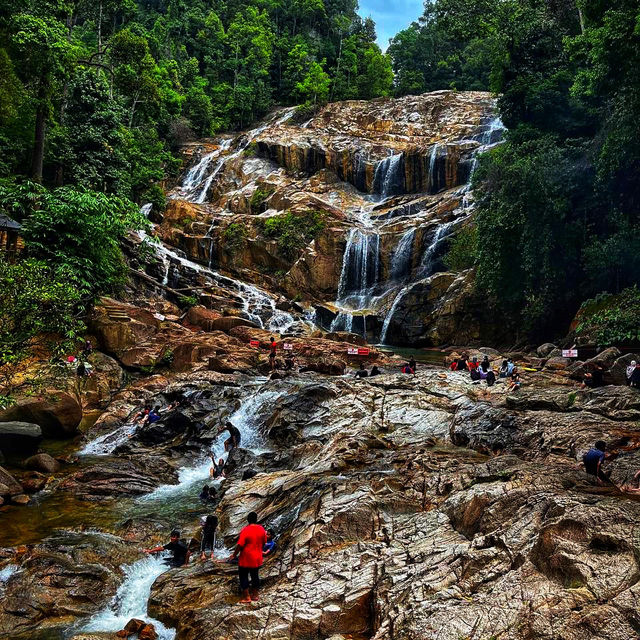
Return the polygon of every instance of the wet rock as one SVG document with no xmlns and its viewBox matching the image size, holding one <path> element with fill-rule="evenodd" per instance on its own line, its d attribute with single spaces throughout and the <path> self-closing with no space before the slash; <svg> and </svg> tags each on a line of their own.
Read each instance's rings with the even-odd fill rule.
<svg viewBox="0 0 640 640">
<path fill-rule="evenodd" d="M 40 453 L 29 458 L 24 462 L 25 468 L 46 473 L 56 473 L 60 468 L 59 464 L 51 455 L 44 453 Z"/>
<path fill-rule="evenodd" d="M 40 425 L 43 435 L 54 438 L 67 438 L 78 434 L 78 427 L 82 419 L 82 409 L 77 400 L 69 394 L 52 391 L 45 396 L 21 399 L 14 405 L 0 412 L 0 421 L 4 422 L 13 421 L 23 422 Z"/>
<path fill-rule="evenodd" d="M 7 470 L 0 466 L 0 484 L 7 488 L 3 490 L 7 492 L 1 495 L 8 496 L 12 496 L 17 495 L 22 493 L 22 487 Z"/>
<path fill-rule="evenodd" d="M 15 495 L 11 497 L 11 502 L 16 505 L 23 506 L 29 503 L 30 499 L 28 495 L 22 494 L 18 494 L 20 495 Z"/>
<path fill-rule="evenodd" d="M 12 421 L 14 422 L 0 422 L 0 449 L 4 449 L 4 453 L 13 453 L 17 452 L 24 453 L 31 453 L 37 450 L 39 444 L 42 438 L 42 430 L 37 424 Z"/>
<path fill-rule="evenodd" d="M 153 625 L 138 619 L 131 619 L 125 626 L 123 630 L 119 631 L 114 635 L 119 638 L 127 638 L 132 635 L 136 635 L 139 640 L 157 640 L 158 636 Z"/>
</svg>

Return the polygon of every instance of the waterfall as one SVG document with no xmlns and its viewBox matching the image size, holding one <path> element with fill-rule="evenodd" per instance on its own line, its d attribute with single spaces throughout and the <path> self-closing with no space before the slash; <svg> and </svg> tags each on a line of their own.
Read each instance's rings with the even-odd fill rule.
<svg viewBox="0 0 640 640">
<path fill-rule="evenodd" d="M 353 228 L 349 233 L 343 259 L 341 275 L 338 290 L 338 302 L 347 302 L 352 298 L 359 303 L 364 302 L 371 290 L 378 283 L 380 264 L 380 235 L 373 233 L 366 233 L 357 228 Z"/>
<path fill-rule="evenodd" d="M 492 146 L 502 141 L 504 136 L 506 129 L 499 116 L 496 116 L 491 119 L 488 124 L 482 126 L 484 130 L 474 136 L 473 139 L 479 142 L 483 146 Z"/>
<path fill-rule="evenodd" d="M 167 628 L 159 621 L 149 617 L 148 612 L 148 602 L 153 584 L 157 578 L 169 568 L 164 559 L 165 554 L 146 557 L 122 568 L 125 578 L 108 607 L 91 617 L 81 631 L 86 632 L 115 632 L 121 630 L 133 618 L 141 619 L 154 625 L 159 640 L 173 640 L 176 634 L 175 630 Z"/>
<path fill-rule="evenodd" d="M 398 306 L 401 301 L 404 297 L 408 291 L 412 289 L 413 285 L 407 285 L 400 290 L 397 295 L 391 307 L 384 320 L 381 332 L 380 339 L 380 344 L 386 344 L 386 340 L 389 327 L 392 320 L 395 315 Z"/>
<path fill-rule="evenodd" d="M 435 193 L 437 188 L 436 163 L 439 148 L 439 144 L 437 143 L 433 145 L 430 156 L 429 165 L 429 190 L 431 193 Z"/>
<path fill-rule="evenodd" d="M 414 227 L 407 230 L 401 238 L 394 252 L 391 262 L 390 276 L 392 281 L 399 281 L 410 275 L 414 241 L 416 228 Z"/>
<path fill-rule="evenodd" d="M 388 157 L 378 163 L 374 174 L 373 189 L 374 193 L 380 194 L 384 198 L 394 195 L 398 195 L 404 192 L 404 156 L 402 152 Z"/>
<path fill-rule="evenodd" d="M 424 278 L 433 274 L 433 264 L 436 253 L 454 223 L 453 221 L 438 225 L 429 245 L 423 255 L 418 270 L 418 274 L 419 278 Z"/>
<path fill-rule="evenodd" d="M 106 434 L 100 436 L 85 445 L 77 454 L 81 456 L 101 456 L 108 455 L 114 451 L 118 446 L 127 442 L 135 432 L 138 426 L 130 423 L 123 425 L 115 430 Z"/>
</svg>

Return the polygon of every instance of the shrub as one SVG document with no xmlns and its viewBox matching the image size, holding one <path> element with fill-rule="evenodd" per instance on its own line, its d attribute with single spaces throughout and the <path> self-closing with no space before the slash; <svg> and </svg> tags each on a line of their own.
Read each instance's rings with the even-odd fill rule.
<svg viewBox="0 0 640 640">
<path fill-rule="evenodd" d="M 238 252 L 243 245 L 247 235 L 247 230 L 244 224 L 240 223 L 230 223 L 223 232 L 224 243 L 224 247 L 227 252 L 234 255 Z"/>
<path fill-rule="evenodd" d="M 477 228 L 473 225 L 467 225 L 460 229 L 449 242 L 448 250 L 444 258 L 444 265 L 451 271 L 458 272 L 471 268 L 475 265 L 477 248 Z"/>
<path fill-rule="evenodd" d="M 285 259 L 292 261 L 296 259 L 302 249 L 324 229 L 326 225 L 324 214 L 316 211 L 307 211 L 300 213 L 288 212 L 279 216 L 275 216 L 259 221 L 262 233 L 266 237 L 277 241 L 278 250 Z"/>
<path fill-rule="evenodd" d="M 580 311 L 581 320 L 576 329 L 576 333 L 591 336 L 602 346 L 610 346 L 616 344 L 640 343 L 640 290 L 635 286 L 624 290 L 619 294 L 615 295 L 604 293 L 584 302 Z"/>
<path fill-rule="evenodd" d="M 257 214 L 261 213 L 264 209 L 263 208 L 265 202 L 273 193 L 275 189 L 273 187 L 266 185 L 260 185 L 253 194 L 249 202 L 252 213 Z"/>
</svg>

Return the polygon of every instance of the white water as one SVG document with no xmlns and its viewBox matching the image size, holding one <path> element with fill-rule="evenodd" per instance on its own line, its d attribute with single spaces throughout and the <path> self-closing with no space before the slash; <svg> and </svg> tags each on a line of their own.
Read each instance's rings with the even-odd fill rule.
<svg viewBox="0 0 640 640">
<path fill-rule="evenodd" d="M 404 191 L 404 178 L 401 174 L 403 153 L 399 153 L 388 157 L 378 163 L 375 171 L 373 185 L 374 193 L 380 194 L 384 198 L 399 194 Z"/>
<path fill-rule="evenodd" d="M 260 430 L 262 423 L 260 412 L 262 408 L 275 402 L 285 391 L 264 390 L 254 393 L 242 400 L 241 406 L 229 418 L 230 422 L 237 427 L 241 434 L 241 448 L 247 449 L 257 455 L 269 451 Z M 208 480 L 210 476 L 211 461 L 208 457 L 197 461 L 194 466 L 183 467 L 178 473 L 178 483 L 161 485 L 152 492 L 141 497 L 140 501 L 153 501 L 176 497 L 189 493 L 193 493 L 195 484 Z M 224 451 L 224 441 L 230 436 L 225 430 L 215 441 L 210 450 L 216 460 L 228 457 L 228 453 Z"/>
<path fill-rule="evenodd" d="M 93 616 L 82 629 L 83 632 L 115 632 L 122 629 L 133 618 L 137 618 L 153 624 L 160 640 L 173 640 L 176 634 L 175 630 L 167 628 L 159 621 L 149 617 L 148 612 L 148 602 L 152 586 L 156 579 L 169 568 L 163 561 L 163 557 L 156 555 L 146 557 L 130 565 L 124 566 L 125 579 L 118 589 L 115 596 L 107 607 Z"/>
<path fill-rule="evenodd" d="M 398 281 L 408 276 L 411 270 L 411 262 L 413 251 L 413 245 L 415 236 L 416 228 L 412 227 L 406 231 L 400 239 L 392 257 L 390 274 L 393 281 Z"/>
<path fill-rule="evenodd" d="M 19 565 L 10 564 L 0 569 L 0 583 L 5 584 L 9 579 L 13 575 L 19 570 Z"/>
<path fill-rule="evenodd" d="M 430 157 L 429 168 L 429 189 L 433 194 L 437 185 L 435 170 L 436 168 L 436 162 L 439 146 L 437 143 L 433 145 Z"/>
<path fill-rule="evenodd" d="M 438 249 L 447 236 L 449 231 L 454 224 L 454 220 L 446 223 L 439 225 L 436 230 L 430 244 L 425 251 L 422 257 L 420 265 L 418 269 L 418 278 L 424 278 L 432 275 L 434 258 Z"/>
<path fill-rule="evenodd" d="M 137 425 L 130 423 L 122 426 L 109 433 L 100 436 L 85 445 L 77 454 L 81 456 L 102 456 L 111 454 L 118 446 L 127 442 L 137 429 Z"/>
</svg>

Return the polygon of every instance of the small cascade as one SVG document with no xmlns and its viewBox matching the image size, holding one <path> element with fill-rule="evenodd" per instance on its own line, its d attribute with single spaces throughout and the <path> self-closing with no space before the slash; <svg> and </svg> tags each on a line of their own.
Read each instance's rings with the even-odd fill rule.
<svg viewBox="0 0 640 640">
<path fill-rule="evenodd" d="M 401 238 L 394 252 L 391 262 L 390 276 L 392 281 L 401 281 L 410 275 L 413 252 L 413 247 L 416 229 L 414 227 L 407 230 Z"/>
<path fill-rule="evenodd" d="M 81 456 L 103 456 L 111 454 L 118 446 L 127 442 L 136 431 L 137 425 L 130 423 L 121 426 L 112 432 L 100 436 L 88 443 L 77 453 Z"/>
<path fill-rule="evenodd" d="M 108 607 L 91 617 L 81 631 L 86 632 L 116 632 L 122 629 L 133 617 L 153 624 L 160 640 L 174 640 L 177 631 L 166 627 L 159 621 L 149 617 L 148 612 L 148 602 L 153 584 L 157 578 L 169 568 L 164 559 L 165 554 L 146 557 L 132 564 L 122 567 L 125 578 Z"/>
<path fill-rule="evenodd" d="M 438 226 L 433 236 L 429 245 L 423 255 L 417 273 L 418 277 L 422 279 L 433 274 L 434 259 L 439 248 L 448 235 L 448 233 L 455 222 L 451 221 Z"/>
<path fill-rule="evenodd" d="M 436 171 L 437 166 L 436 164 L 439 147 L 438 143 L 433 145 L 430 156 L 429 165 L 429 193 L 436 193 L 438 187 L 438 183 Z"/>
<path fill-rule="evenodd" d="M 503 140 L 506 129 L 499 116 L 496 116 L 489 121 L 486 125 L 483 125 L 483 131 L 473 136 L 473 139 L 479 142 L 483 147 L 495 145 Z"/>
<path fill-rule="evenodd" d="M 149 218 L 153 205 L 152 203 L 147 203 L 143 205 L 142 205 L 140 209 L 140 211 L 145 218 Z"/>
<path fill-rule="evenodd" d="M 395 155 L 392 155 L 379 162 L 374 173 L 373 192 L 380 195 L 385 198 L 395 195 L 401 195 L 404 191 L 405 178 L 404 175 L 404 157 L 403 152 Z"/>
<path fill-rule="evenodd" d="M 347 239 L 338 291 L 338 302 L 347 302 L 352 299 L 360 304 L 369 296 L 372 289 L 378 282 L 380 267 L 380 235 L 373 233 L 367 233 L 360 229 L 355 228 L 350 231 Z"/>
<path fill-rule="evenodd" d="M 408 285 L 402 288 L 398 293 L 384 320 L 381 332 L 380 339 L 380 344 L 386 344 L 387 335 L 390 324 L 395 315 L 397 308 L 404 297 L 413 287 L 416 283 L 411 284 L 413 285 Z"/>
</svg>

